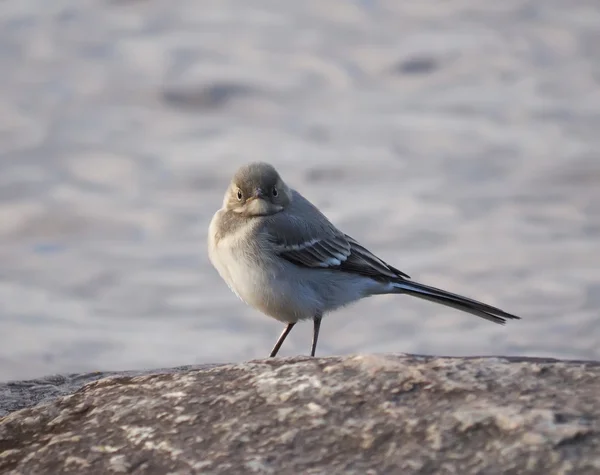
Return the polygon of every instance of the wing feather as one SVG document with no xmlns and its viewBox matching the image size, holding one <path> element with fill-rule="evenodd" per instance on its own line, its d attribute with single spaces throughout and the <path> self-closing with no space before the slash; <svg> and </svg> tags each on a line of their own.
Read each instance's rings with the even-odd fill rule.
<svg viewBox="0 0 600 475">
<path fill-rule="evenodd" d="M 341 232 L 313 205 L 298 193 L 292 190 L 293 196 L 291 207 L 287 212 L 279 213 L 269 219 L 265 220 L 263 231 L 272 243 L 275 251 L 283 258 L 296 265 L 309 268 L 337 270 L 369 277 L 380 280 L 393 280 L 409 278 L 408 275 L 391 266 L 373 254 L 351 237 Z"/>
<path fill-rule="evenodd" d="M 370 252 L 351 237 L 341 234 L 320 238 L 311 238 L 301 242 L 290 243 L 289 239 L 283 240 L 274 240 L 276 252 L 285 259 L 297 265 L 312 268 L 335 269 L 349 273 L 353 273 L 378 279 L 386 279 L 409 278 L 407 274 L 401 272 L 383 261 Z"/>
</svg>

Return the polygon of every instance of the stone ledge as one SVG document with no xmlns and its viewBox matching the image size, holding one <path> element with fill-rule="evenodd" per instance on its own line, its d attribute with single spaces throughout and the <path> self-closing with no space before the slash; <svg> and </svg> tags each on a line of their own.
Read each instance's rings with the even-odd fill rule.
<svg viewBox="0 0 600 475">
<path fill-rule="evenodd" d="M 73 474 L 123 473 L 149 474 L 228 473 L 318 474 L 415 473 L 517 473 L 521 474 L 600 473 L 600 363 L 514 358 L 447 358 L 400 355 L 361 355 L 344 357 L 273 359 L 204 368 L 182 368 L 150 374 L 120 374 L 88 383 L 73 394 L 14 412 L 0 419 L 0 473 Z M 65 378 L 71 388 L 97 374 Z"/>
</svg>

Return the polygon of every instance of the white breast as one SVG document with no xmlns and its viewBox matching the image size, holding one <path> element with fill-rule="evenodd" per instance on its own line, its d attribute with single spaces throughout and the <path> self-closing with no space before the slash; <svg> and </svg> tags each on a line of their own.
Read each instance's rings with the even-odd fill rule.
<svg viewBox="0 0 600 475">
<path fill-rule="evenodd" d="M 242 278 L 252 271 L 244 262 L 239 254 L 234 250 L 237 248 L 236 243 L 232 236 L 228 236 L 224 237 L 218 241 L 216 239 L 216 229 L 219 218 L 219 213 L 216 213 L 211 222 L 209 229 L 209 257 L 213 265 L 231 290 L 241 299 L 250 305 L 247 299 L 250 289 L 244 288 L 246 279 Z"/>
<path fill-rule="evenodd" d="M 209 255 L 212 263 L 232 291 L 245 303 L 270 316 L 284 322 L 294 322 L 300 319 L 313 317 L 315 310 L 312 298 L 300 298 L 301 294 L 307 297 L 303 284 L 290 279 L 286 269 L 267 259 L 261 259 L 255 248 L 247 243 L 241 245 L 240 240 L 248 238 L 237 232 L 237 238 L 226 236 L 216 242 L 213 231 L 215 218 L 209 232 Z"/>
</svg>

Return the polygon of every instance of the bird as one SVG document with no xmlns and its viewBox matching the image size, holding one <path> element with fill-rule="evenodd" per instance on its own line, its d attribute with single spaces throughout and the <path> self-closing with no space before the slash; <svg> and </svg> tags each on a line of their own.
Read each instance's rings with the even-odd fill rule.
<svg viewBox="0 0 600 475">
<path fill-rule="evenodd" d="M 322 318 L 328 313 L 367 297 L 385 294 L 405 294 L 466 312 L 499 325 L 520 317 L 479 301 L 414 281 L 408 275 L 382 260 L 353 238 L 341 231 L 314 205 L 300 193 L 287 185 L 273 165 L 263 162 L 251 162 L 240 167 L 235 173 L 224 195 L 222 206 L 213 216 L 208 229 L 208 253 L 211 263 L 232 291 L 246 304 L 285 324 L 269 356 L 274 357 L 297 322 L 313 319 L 313 332 L 310 356 L 315 356 Z"/>
</svg>

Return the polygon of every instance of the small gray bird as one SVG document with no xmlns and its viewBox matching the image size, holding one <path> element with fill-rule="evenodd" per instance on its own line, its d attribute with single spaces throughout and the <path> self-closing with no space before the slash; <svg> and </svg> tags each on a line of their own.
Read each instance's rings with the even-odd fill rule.
<svg viewBox="0 0 600 475">
<path fill-rule="evenodd" d="M 467 312 L 495 323 L 504 324 L 507 319 L 520 319 L 502 310 L 468 298 L 412 281 L 409 276 L 378 258 L 355 240 L 337 229 L 320 211 L 299 193 L 287 186 L 273 166 L 258 162 L 242 166 L 235 174 L 225 194 L 222 208 L 215 213 L 209 228 L 209 259 L 232 291 L 247 304 L 278 320 L 287 324 L 270 354 L 271 358 L 276 355 L 288 334 L 299 320 L 312 319 L 314 325 L 311 356 L 315 355 L 321 320 L 326 313 L 366 297 L 381 294 L 406 294 Z"/>
</svg>

